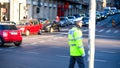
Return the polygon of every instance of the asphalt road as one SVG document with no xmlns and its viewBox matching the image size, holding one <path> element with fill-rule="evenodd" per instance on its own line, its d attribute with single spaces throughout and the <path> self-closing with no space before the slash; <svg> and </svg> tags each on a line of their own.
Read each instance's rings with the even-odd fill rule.
<svg viewBox="0 0 120 68">
<path fill-rule="evenodd" d="M 0 47 L 0 68 L 68 68 L 69 60 L 69 48 L 67 42 L 67 33 L 68 29 L 62 29 L 62 32 L 46 33 L 45 33 L 42 35 L 37 35 L 23 36 L 23 42 L 21 46 L 22 47 L 16 47 L 12 45 L 14 44 L 6 44 L 6 46 L 2 47 Z M 119 29 L 111 28 L 96 28 L 96 38 L 95 45 L 96 43 L 95 52 L 95 68 L 120 68 L 120 41 L 120 31 Z M 83 33 L 83 39 L 85 47 L 86 53 L 85 61 L 86 65 L 86 68 L 88 67 L 88 48 L 89 50 L 88 41 L 88 29 L 89 28 L 85 27 L 82 29 Z M 76 68 L 78 68 L 77 65 L 76 63 Z"/>
</svg>

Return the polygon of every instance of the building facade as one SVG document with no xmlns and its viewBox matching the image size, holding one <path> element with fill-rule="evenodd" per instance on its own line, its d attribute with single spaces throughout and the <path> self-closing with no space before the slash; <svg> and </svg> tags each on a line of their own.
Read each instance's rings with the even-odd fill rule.
<svg viewBox="0 0 120 68">
<path fill-rule="evenodd" d="M 54 20 L 56 16 L 70 16 L 75 14 L 84 13 L 88 12 L 89 8 L 89 0 L 0 0 L 0 21 L 3 21 L 3 16 L 5 16 L 8 18 L 6 19 L 10 21 L 14 21 L 16 22 L 20 20 L 25 18 L 27 19 L 36 18 L 34 19 L 39 18 L 48 18 Z M 98 0 L 96 1 L 97 5 L 97 10 L 100 11 L 104 9 L 104 7 L 108 6 L 111 5 L 109 6 L 114 6 L 114 0 Z"/>
</svg>

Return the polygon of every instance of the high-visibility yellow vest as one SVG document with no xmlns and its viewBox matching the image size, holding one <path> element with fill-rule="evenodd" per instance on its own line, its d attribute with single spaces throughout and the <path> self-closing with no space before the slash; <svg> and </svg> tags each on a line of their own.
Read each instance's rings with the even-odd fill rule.
<svg viewBox="0 0 120 68">
<path fill-rule="evenodd" d="M 70 56 L 84 56 L 85 54 L 84 47 L 83 46 L 82 35 L 82 31 L 78 28 L 77 27 L 73 27 L 70 31 L 69 29 L 68 36 L 68 43 L 70 47 Z"/>
</svg>

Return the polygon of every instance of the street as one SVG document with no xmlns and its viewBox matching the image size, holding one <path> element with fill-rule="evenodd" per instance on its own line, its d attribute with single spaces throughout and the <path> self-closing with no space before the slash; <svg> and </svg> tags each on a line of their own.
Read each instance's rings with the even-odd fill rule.
<svg viewBox="0 0 120 68">
<path fill-rule="evenodd" d="M 67 42 L 67 34 L 68 28 L 64 29 L 63 28 L 61 32 L 48 33 L 44 33 L 43 35 L 37 35 L 23 36 L 23 42 L 21 46 L 22 47 L 16 47 L 12 45 L 14 44 L 6 44 L 6 46 L 2 47 L 0 47 L 0 64 L 0 68 L 67 68 L 69 63 L 69 48 Z M 120 66 L 120 58 L 119 60 L 120 52 L 120 41 L 119 43 L 120 37 L 120 30 L 116 30 L 115 32 L 115 28 L 99 28 L 97 29 L 96 30 L 96 42 L 95 61 L 95 68 L 119 68 Z M 83 31 L 83 36 L 86 52 L 86 54 L 88 54 L 88 29 L 89 28 L 85 27 L 81 30 Z M 86 67 L 88 66 L 88 62 L 87 59 L 88 55 L 86 55 L 85 61 L 86 63 Z M 76 64 L 76 68 L 78 68 L 77 66 Z"/>
<path fill-rule="evenodd" d="M 80 56 L 81 58 L 84 54 L 83 48 L 85 48 L 85 55 L 84 60 L 85 64 L 85 68 L 120 68 L 120 0 L 0 0 L 0 68 L 68 68 L 70 60 L 70 54 L 69 52 L 74 53 L 72 55 L 77 56 L 82 55 Z M 77 63 L 76 63 L 74 68 L 79 68 Z M 77 26 L 74 28 L 69 32 L 69 31 L 73 26 Z M 69 33 L 69 40 L 68 38 L 68 31 Z M 81 31 L 78 31 L 80 27 Z M 68 42 L 69 41 L 70 45 L 69 47 Z M 83 40 L 83 44 L 82 46 L 82 42 Z"/>
</svg>

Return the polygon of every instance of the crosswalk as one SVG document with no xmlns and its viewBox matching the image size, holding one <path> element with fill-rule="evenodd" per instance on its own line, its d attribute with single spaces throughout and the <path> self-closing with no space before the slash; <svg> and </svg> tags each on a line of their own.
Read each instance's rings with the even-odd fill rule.
<svg viewBox="0 0 120 68">
<path fill-rule="evenodd" d="M 119 34 L 120 36 L 120 29 L 110 28 L 97 28 L 95 29 L 96 33 L 106 33 Z M 83 27 L 82 32 L 88 32 L 90 30 L 88 28 L 84 28 Z M 68 31 L 70 29 L 66 28 L 68 29 L 62 29 L 62 31 Z"/>
</svg>

